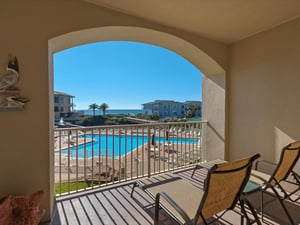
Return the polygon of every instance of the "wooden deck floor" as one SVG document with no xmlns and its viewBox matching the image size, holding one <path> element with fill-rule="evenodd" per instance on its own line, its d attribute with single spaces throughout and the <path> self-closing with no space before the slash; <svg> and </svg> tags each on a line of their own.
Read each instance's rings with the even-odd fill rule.
<svg viewBox="0 0 300 225">
<path fill-rule="evenodd" d="M 103 189 L 95 189 L 91 191 L 66 197 L 61 197 L 57 199 L 56 208 L 54 218 L 51 223 L 53 225 L 72 225 L 81 224 L 85 225 L 92 224 L 132 225 L 139 224 L 144 225 L 153 224 L 154 210 L 154 201 L 149 197 L 140 189 L 136 187 L 134 194 L 134 198 L 130 198 L 130 194 L 132 189 L 132 183 L 128 183 L 123 185 L 113 186 Z M 177 174 L 200 188 L 202 188 L 206 173 L 204 170 L 197 170 L 193 178 L 191 178 L 192 168 L 175 173 Z M 285 216 L 274 208 L 276 206 L 272 205 L 271 212 L 276 215 L 277 219 L 266 216 L 267 221 L 262 224 L 290 224 L 285 220 Z M 227 212 L 222 219 L 217 222 L 213 222 L 212 224 L 240 224 L 240 218 L 235 212 Z M 162 210 L 160 210 L 160 224 L 165 225 L 178 224 Z M 249 197 L 251 202 L 255 207 L 259 207 L 259 197 L 256 193 Z M 295 215 L 299 217 L 300 207 L 295 207 L 291 209 Z"/>
</svg>

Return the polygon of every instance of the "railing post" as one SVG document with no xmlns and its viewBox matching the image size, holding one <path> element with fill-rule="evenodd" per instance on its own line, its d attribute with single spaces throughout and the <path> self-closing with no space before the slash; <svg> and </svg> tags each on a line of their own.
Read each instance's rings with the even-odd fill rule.
<svg viewBox="0 0 300 225">
<path fill-rule="evenodd" d="M 203 151 L 203 157 L 202 161 L 207 161 L 207 156 L 206 141 L 206 133 L 207 125 L 207 121 L 203 121 L 205 122 L 202 122 L 203 127 L 202 128 L 202 134 L 203 132 L 201 143 Z"/>
<path fill-rule="evenodd" d="M 151 154 L 150 150 L 151 146 L 150 131 L 150 126 L 148 126 L 147 131 L 147 156 L 148 172 L 148 178 L 150 178 L 151 174 L 151 162 L 150 158 L 151 160 L 150 156 L 151 158 L 150 152 Z"/>
</svg>

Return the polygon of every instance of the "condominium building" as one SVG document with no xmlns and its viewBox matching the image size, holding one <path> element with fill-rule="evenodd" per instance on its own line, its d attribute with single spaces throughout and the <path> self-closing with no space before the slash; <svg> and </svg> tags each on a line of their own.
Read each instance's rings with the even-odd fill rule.
<svg viewBox="0 0 300 225">
<path fill-rule="evenodd" d="M 187 108 L 189 104 L 195 104 L 199 106 L 199 108 L 196 112 L 196 116 L 201 116 L 201 101 L 190 101 L 180 102 L 169 100 L 155 100 L 154 102 L 150 102 L 142 104 L 143 108 L 143 112 L 144 114 L 153 115 L 157 115 L 161 118 L 181 118 L 185 117 Z"/>
<path fill-rule="evenodd" d="M 73 100 L 74 96 L 70 95 L 66 93 L 54 91 L 54 106 L 55 120 L 57 121 L 62 117 L 69 117 L 70 115 L 73 111 L 73 105 L 74 107 Z"/>
</svg>

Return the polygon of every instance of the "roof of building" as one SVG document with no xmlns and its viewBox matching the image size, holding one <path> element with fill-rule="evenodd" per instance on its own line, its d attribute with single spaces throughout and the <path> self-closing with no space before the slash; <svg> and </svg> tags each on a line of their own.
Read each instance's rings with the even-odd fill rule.
<svg viewBox="0 0 300 225">
<path fill-rule="evenodd" d="M 203 102 L 199 101 L 188 100 L 183 103 L 187 104 L 191 103 L 198 104 L 203 104 L 201 103 Z"/>
<path fill-rule="evenodd" d="M 141 105 L 150 104 L 165 103 L 180 103 L 182 102 L 177 102 L 173 100 L 156 100 L 153 102 L 144 103 Z"/>
<path fill-rule="evenodd" d="M 71 95 L 66 93 L 55 91 L 54 90 L 54 95 L 57 95 L 70 97 L 74 98 L 75 97 Z"/>
<path fill-rule="evenodd" d="M 163 103 L 178 103 L 182 104 L 195 103 L 200 103 L 200 104 L 203 102 L 199 101 L 189 101 L 191 100 L 183 102 L 179 102 L 172 100 L 156 100 L 153 102 L 143 103 L 142 105 L 152 104 Z"/>
</svg>

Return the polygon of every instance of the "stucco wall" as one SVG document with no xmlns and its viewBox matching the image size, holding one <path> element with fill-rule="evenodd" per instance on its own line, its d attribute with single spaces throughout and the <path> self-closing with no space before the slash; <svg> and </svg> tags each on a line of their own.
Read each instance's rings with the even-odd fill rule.
<svg viewBox="0 0 300 225">
<path fill-rule="evenodd" d="M 300 93 L 300 65 L 299 61 L 300 51 L 300 18 L 273 29 L 259 34 L 231 46 L 230 51 L 230 76 L 228 77 L 229 89 L 228 95 L 229 107 L 229 121 L 228 125 L 229 145 L 229 158 L 234 159 L 257 152 L 261 153 L 262 157 L 274 162 L 278 160 L 282 147 L 291 141 L 300 139 L 300 134 L 299 130 L 300 124 L 300 105 L 299 101 Z"/>
<path fill-rule="evenodd" d="M 8 193 L 21 194 L 28 194 L 42 188 L 46 193 L 46 198 L 41 206 L 47 211 L 44 221 L 50 218 L 53 195 L 53 191 L 51 171 L 51 160 L 52 156 L 51 147 L 52 140 L 49 131 L 51 127 L 51 119 L 49 115 L 49 108 L 54 109 L 49 100 L 49 81 L 48 58 L 48 40 L 66 33 L 83 29 L 105 26 L 139 26 L 166 32 L 182 38 L 197 46 L 209 55 L 224 68 L 227 69 L 227 46 L 213 41 L 167 27 L 160 26 L 149 22 L 115 12 L 76 0 L 46 0 L 42 1 L 30 0 L 1 0 L 0 5 L 0 25 L 1 29 L 0 42 L 0 75 L 4 74 L 8 53 L 18 56 L 20 69 L 20 79 L 18 83 L 22 95 L 31 99 L 23 112 L 1 112 L 0 120 L 1 128 L 0 132 L 1 138 L 0 163 L 1 167 L 0 174 L 1 185 L 0 190 L 0 198 Z"/>
<path fill-rule="evenodd" d="M 222 159 L 229 159 L 225 150 L 226 143 L 225 130 L 225 103 L 226 99 L 225 97 L 226 89 L 226 85 L 225 74 L 218 74 L 207 76 L 204 73 L 202 81 L 202 93 L 203 91 L 202 97 L 203 101 L 202 106 L 202 118 L 208 122 L 206 128 L 205 140 L 205 144 L 207 152 L 206 154 L 207 160 Z"/>
</svg>

